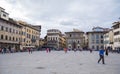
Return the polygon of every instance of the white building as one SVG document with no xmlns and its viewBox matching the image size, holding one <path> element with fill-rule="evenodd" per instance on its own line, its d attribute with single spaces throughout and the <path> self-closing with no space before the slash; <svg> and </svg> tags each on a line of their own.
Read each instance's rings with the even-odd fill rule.
<svg viewBox="0 0 120 74">
<path fill-rule="evenodd" d="M 104 48 L 104 36 L 103 38 L 105 31 L 106 33 L 107 28 L 95 27 L 92 29 L 94 31 L 87 32 L 88 38 L 88 48 L 95 50 L 99 50 L 100 48 Z"/>
<path fill-rule="evenodd" d="M 47 46 L 57 48 L 58 49 L 62 47 L 62 38 L 61 40 L 62 35 L 61 31 L 57 29 L 50 29 L 48 30 L 47 31 Z"/>
<path fill-rule="evenodd" d="M 115 50 L 120 49 L 120 21 L 116 22 L 114 22 L 112 28 L 113 26 L 113 28 L 114 38 L 113 36 L 114 44 L 113 45 Z"/>
<path fill-rule="evenodd" d="M 5 9 L 1 7 L 0 8 L 0 18 L 2 18 L 6 20 L 9 20 L 9 15 L 6 11 L 5 13 Z"/>
<path fill-rule="evenodd" d="M 111 47 L 113 50 L 113 30 L 111 29 L 110 31 L 105 33 L 104 36 L 104 47 L 106 48 Z"/>
</svg>

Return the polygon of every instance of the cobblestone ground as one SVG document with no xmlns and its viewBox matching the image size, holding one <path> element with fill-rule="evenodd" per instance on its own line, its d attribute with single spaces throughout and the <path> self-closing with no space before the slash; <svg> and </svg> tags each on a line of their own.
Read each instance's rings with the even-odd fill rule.
<svg viewBox="0 0 120 74">
<path fill-rule="evenodd" d="M 120 74 L 120 54 L 113 53 L 109 53 L 109 55 L 107 56 L 105 56 L 105 62 L 106 64 L 104 65 L 100 63 L 98 65 L 97 61 L 99 57 L 98 53 L 99 52 L 95 51 L 92 53 L 91 53 L 87 51 L 81 51 L 83 52 L 78 51 L 76 52 L 70 51 L 67 53 L 66 54 L 62 51 L 52 51 L 51 53 L 47 53 L 44 51 L 37 51 L 30 54 L 28 52 L 7 54 L 0 54 L 0 74 Z"/>
</svg>

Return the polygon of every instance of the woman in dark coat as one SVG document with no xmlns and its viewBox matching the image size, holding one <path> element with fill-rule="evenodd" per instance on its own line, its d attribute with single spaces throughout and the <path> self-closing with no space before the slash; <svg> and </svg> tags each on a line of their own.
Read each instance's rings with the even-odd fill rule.
<svg viewBox="0 0 120 74">
<path fill-rule="evenodd" d="M 107 51 L 105 53 L 107 57 L 108 55 L 108 49 L 104 50 Z"/>
</svg>

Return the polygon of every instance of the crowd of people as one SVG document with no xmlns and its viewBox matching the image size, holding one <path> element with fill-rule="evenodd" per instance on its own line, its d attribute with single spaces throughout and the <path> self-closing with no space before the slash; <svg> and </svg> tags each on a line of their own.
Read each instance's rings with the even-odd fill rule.
<svg viewBox="0 0 120 74">
<path fill-rule="evenodd" d="M 17 52 L 15 48 L 7 48 L 3 47 L 5 48 L 0 48 L 0 53 L 4 54 L 7 53 L 12 53 Z"/>
<path fill-rule="evenodd" d="M 21 50 L 18 50 L 14 48 L 7 48 L 3 47 L 5 48 L 0 48 L 0 52 L 1 54 L 10 53 L 23 52 L 27 52 L 32 53 L 34 50 L 34 48 L 25 48 Z"/>
</svg>

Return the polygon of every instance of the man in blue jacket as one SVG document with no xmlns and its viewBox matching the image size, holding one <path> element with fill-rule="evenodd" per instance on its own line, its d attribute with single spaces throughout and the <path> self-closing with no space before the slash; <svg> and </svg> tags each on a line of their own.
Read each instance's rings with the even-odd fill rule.
<svg viewBox="0 0 120 74">
<path fill-rule="evenodd" d="M 98 64 L 102 59 L 102 63 L 105 64 L 104 59 L 104 53 L 105 51 L 102 47 L 99 51 L 99 53 L 100 59 L 99 57 Z"/>
</svg>

